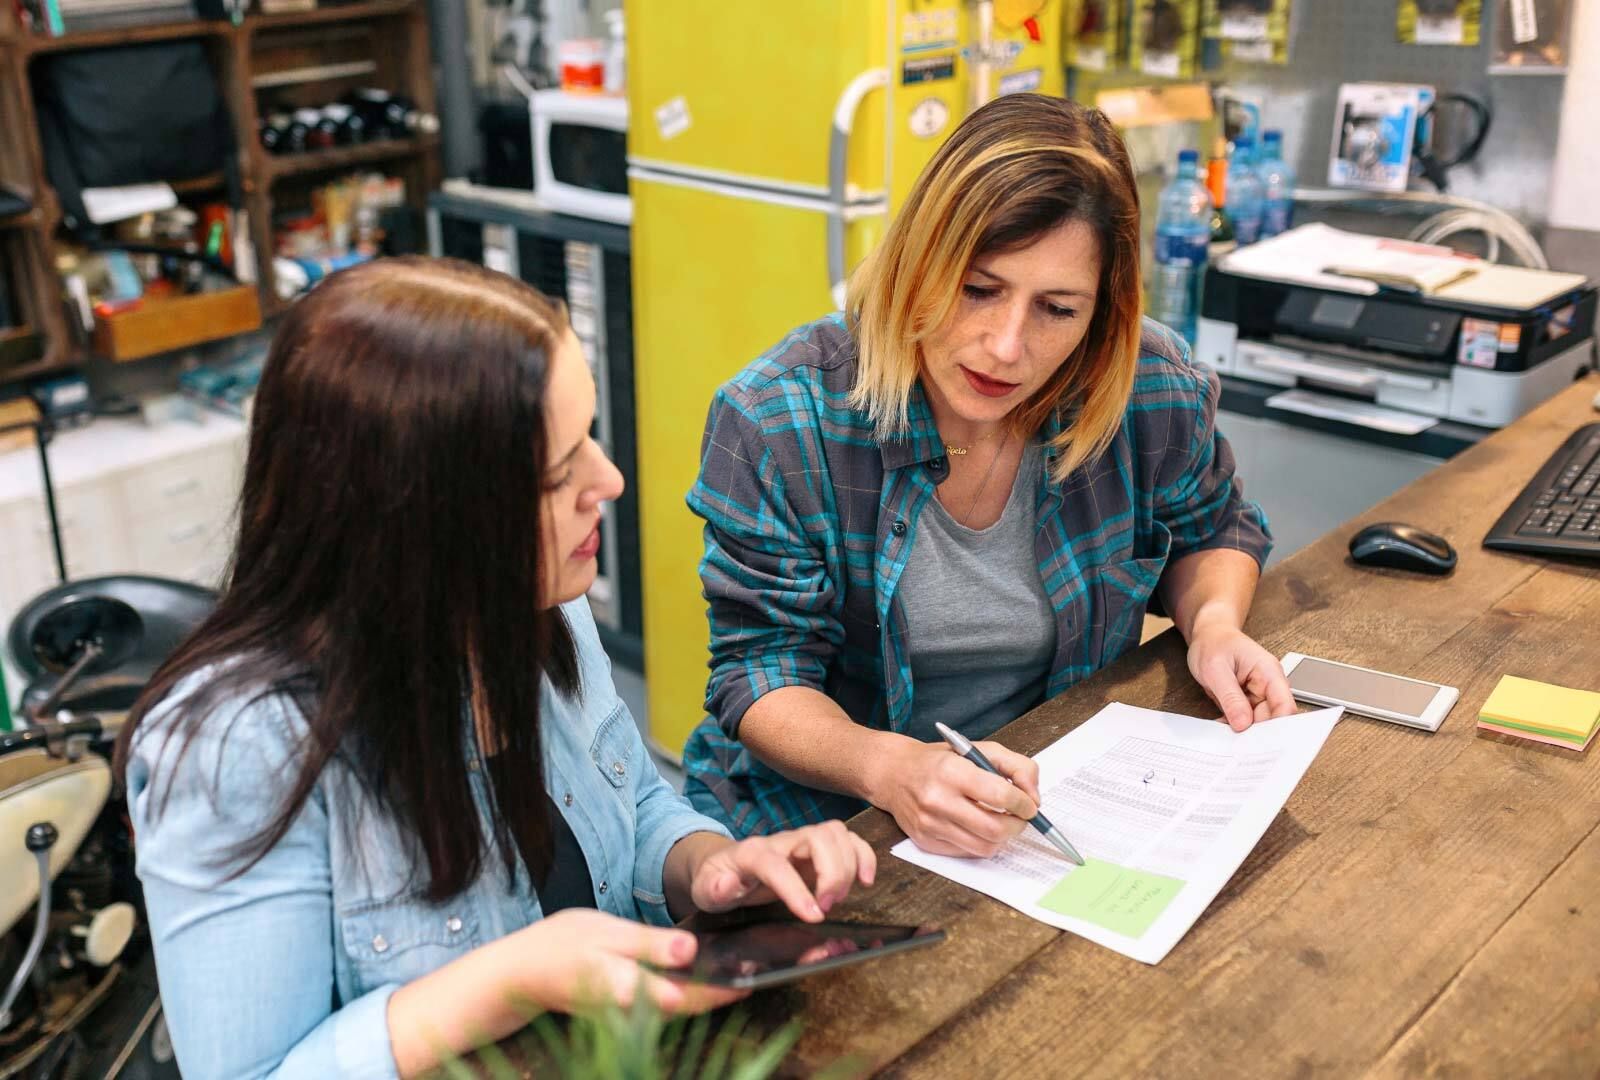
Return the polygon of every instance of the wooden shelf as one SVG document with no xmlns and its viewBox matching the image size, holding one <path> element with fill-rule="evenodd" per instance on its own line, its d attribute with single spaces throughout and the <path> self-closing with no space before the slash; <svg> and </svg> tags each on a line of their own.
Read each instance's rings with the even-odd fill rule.
<svg viewBox="0 0 1600 1080">
<path fill-rule="evenodd" d="M 411 157 L 431 152 L 437 148 L 440 140 L 437 132 L 406 139 L 391 139 L 351 146 L 278 157 L 268 157 L 265 162 L 265 170 L 270 180 L 356 167 L 362 165 Z"/>
<path fill-rule="evenodd" d="M 54 37 L 39 33 L 20 33 L 12 37 L 0 36 L 0 44 L 13 43 L 25 54 L 40 54 L 200 37 L 225 37 L 236 34 L 327 25 L 332 23 L 384 18 L 407 14 L 417 7 L 418 0 L 365 0 L 357 3 L 338 4 L 306 11 L 271 15 L 248 15 L 238 27 L 224 20 L 191 20 L 133 27 L 90 31 L 77 31 Z"/>
<path fill-rule="evenodd" d="M 409 13 L 416 5 L 416 0 L 365 0 L 365 2 L 332 5 L 307 11 L 270 15 L 252 15 L 245 18 L 244 29 L 248 31 L 291 29 L 340 22 L 388 17 Z"/>
<path fill-rule="evenodd" d="M 193 20 L 146 26 L 92 31 L 78 31 L 54 37 L 37 33 L 20 35 L 17 40 L 21 51 L 33 55 L 192 38 L 199 38 L 225 35 L 232 29 L 228 23 L 211 20 Z"/>
<path fill-rule="evenodd" d="M 196 195 L 222 190 L 226 185 L 226 175 L 220 171 L 181 181 L 170 181 L 169 186 L 179 195 Z"/>
</svg>

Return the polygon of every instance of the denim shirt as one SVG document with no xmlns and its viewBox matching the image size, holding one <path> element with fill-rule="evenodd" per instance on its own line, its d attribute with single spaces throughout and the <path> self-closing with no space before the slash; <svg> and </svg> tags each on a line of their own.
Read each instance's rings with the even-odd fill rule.
<svg viewBox="0 0 1600 1080">
<path fill-rule="evenodd" d="M 128 804 L 137 839 L 137 869 L 145 891 L 166 1019 L 185 1077 L 394 1077 L 386 1014 L 388 999 L 400 986 L 542 917 L 524 867 L 514 888 L 488 826 L 487 774 L 473 748 L 469 777 L 484 835 L 490 838 L 481 876 L 460 895 L 434 905 L 411 880 L 410 846 L 337 759 L 328 766 L 286 835 L 259 863 L 231 881 L 225 855 L 268 823 L 282 798 L 307 724 L 286 694 L 239 701 L 210 714 L 181 760 L 162 729 L 174 703 L 203 683 L 204 672 L 186 679 L 140 728 L 127 770 Z M 659 776 L 617 691 L 585 599 L 563 606 L 578 652 L 582 690 L 580 700 L 565 699 L 546 684 L 540 712 L 547 788 L 584 851 L 600 911 L 635 920 L 668 925 L 662 869 L 669 850 L 689 833 L 727 831 L 696 812 Z"/>
</svg>

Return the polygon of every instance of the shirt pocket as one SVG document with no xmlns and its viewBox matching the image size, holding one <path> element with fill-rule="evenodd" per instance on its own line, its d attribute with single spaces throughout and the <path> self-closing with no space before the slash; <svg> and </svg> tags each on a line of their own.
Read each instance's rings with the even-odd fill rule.
<svg viewBox="0 0 1600 1080">
<path fill-rule="evenodd" d="M 479 914 L 466 893 L 438 904 L 429 903 L 421 892 L 416 892 L 396 899 L 359 904 L 347 910 L 340 918 L 343 945 L 358 983 L 358 995 L 387 984 L 404 984 L 433 971 L 483 944 Z"/>
<path fill-rule="evenodd" d="M 1097 669 L 1108 665 L 1139 643 L 1144 618 L 1151 598 L 1167 565 L 1171 543 L 1171 532 L 1157 521 L 1148 556 L 1101 564 L 1094 572 L 1090 591 L 1097 608 L 1090 630 L 1090 654 L 1093 666 Z"/>
<path fill-rule="evenodd" d="M 631 718 L 619 702 L 600 725 L 590 747 L 590 756 L 596 768 L 613 789 L 622 790 L 629 784 L 632 771 L 638 767 L 637 755 L 642 745 L 632 725 Z"/>
</svg>

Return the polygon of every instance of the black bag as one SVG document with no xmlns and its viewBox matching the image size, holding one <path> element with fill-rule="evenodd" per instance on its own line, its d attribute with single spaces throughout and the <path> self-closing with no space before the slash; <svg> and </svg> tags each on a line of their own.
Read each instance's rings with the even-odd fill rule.
<svg viewBox="0 0 1600 1080">
<path fill-rule="evenodd" d="M 236 144 L 230 116 L 202 42 L 178 41 L 106 48 L 40 58 L 35 64 L 34 88 L 47 173 L 60 199 L 68 228 L 84 236 L 95 232 L 84 211 L 82 189 L 160 181 L 183 181 L 222 171 L 232 206 L 241 203 Z"/>
</svg>

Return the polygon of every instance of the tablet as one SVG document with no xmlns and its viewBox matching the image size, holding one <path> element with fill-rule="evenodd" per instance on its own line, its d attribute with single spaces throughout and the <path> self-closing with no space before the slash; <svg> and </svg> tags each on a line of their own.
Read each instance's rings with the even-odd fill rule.
<svg viewBox="0 0 1600 1080">
<path fill-rule="evenodd" d="M 811 974 L 838 968 L 882 956 L 934 944 L 945 939 L 944 931 L 925 926 L 882 925 L 869 923 L 774 921 L 695 933 L 699 943 L 695 963 L 688 968 L 663 971 L 669 977 L 734 989 L 760 989 L 789 983 Z"/>
</svg>

